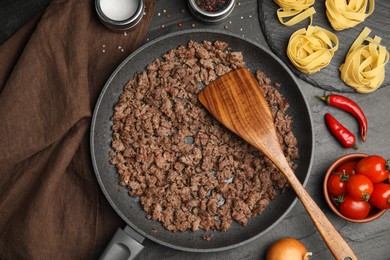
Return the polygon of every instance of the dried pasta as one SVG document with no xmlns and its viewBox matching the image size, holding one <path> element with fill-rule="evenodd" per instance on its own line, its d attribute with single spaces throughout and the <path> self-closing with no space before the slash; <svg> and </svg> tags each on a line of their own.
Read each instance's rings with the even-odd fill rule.
<svg viewBox="0 0 390 260">
<path fill-rule="evenodd" d="M 287 55 L 294 66 L 300 71 L 307 74 L 312 74 L 327 66 L 330 62 L 333 56 L 335 51 L 337 51 L 339 42 L 337 36 L 329 31 L 317 26 L 308 26 L 307 30 L 304 28 L 297 31 L 291 35 L 287 48 Z"/>
<path fill-rule="evenodd" d="M 278 19 L 283 25 L 287 26 L 291 26 L 296 24 L 307 18 L 310 18 L 310 25 L 312 22 L 312 15 L 316 13 L 314 7 L 309 7 L 314 4 L 314 0 L 274 0 L 275 3 L 280 7 L 277 11 L 277 15 Z M 284 21 L 285 18 L 289 18 L 292 17 L 289 21 Z"/>
<path fill-rule="evenodd" d="M 352 0 L 348 1 L 344 0 L 325 0 L 326 14 L 330 23 L 334 30 L 342 30 L 353 27 L 362 22 L 370 15 L 373 13 L 375 6 L 375 0 Z M 367 14 L 367 5 L 369 2 L 369 8 Z"/>
<path fill-rule="evenodd" d="M 370 29 L 366 27 L 355 40 L 346 56 L 345 61 L 339 68 L 341 75 L 341 79 L 348 85 L 352 87 L 357 91 L 361 93 L 369 93 L 375 90 L 383 83 L 385 76 L 385 66 L 389 59 L 389 54 L 385 47 L 380 44 L 381 38 L 377 36 L 373 38 L 368 37 L 371 31 Z M 363 45 L 364 41 L 368 42 L 368 45 Z"/>
</svg>

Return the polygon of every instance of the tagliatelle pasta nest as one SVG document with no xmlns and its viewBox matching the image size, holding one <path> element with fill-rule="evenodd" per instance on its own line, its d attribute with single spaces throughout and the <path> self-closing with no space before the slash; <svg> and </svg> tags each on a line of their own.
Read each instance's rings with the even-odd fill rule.
<svg viewBox="0 0 390 260">
<path fill-rule="evenodd" d="M 304 28 L 299 30 L 292 34 L 289 41 L 287 49 L 287 55 L 295 67 L 300 71 L 307 74 L 313 74 L 329 64 L 334 55 L 335 51 L 337 51 L 339 42 L 337 36 L 329 31 L 317 26 L 308 26 L 307 30 Z"/>
<path fill-rule="evenodd" d="M 314 7 L 309 7 L 314 4 L 314 0 L 274 0 L 275 3 L 280 7 L 277 11 L 277 15 L 278 19 L 283 25 L 287 26 L 291 26 L 296 24 L 307 18 L 310 18 L 310 25 L 312 21 L 312 17 L 316 12 Z M 284 19 L 292 17 L 291 19 L 285 22 Z"/>
<path fill-rule="evenodd" d="M 375 5 L 375 0 L 352 0 L 348 1 L 344 0 L 325 0 L 326 14 L 330 23 L 334 30 L 342 30 L 353 27 L 362 22 L 369 16 L 373 13 Z M 369 4 L 369 8 L 366 14 L 368 2 Z"/>
<path fill-rule="evenodd" d="M 389 60 L 389 54 L 385 47 L 380 44 L 381 38 L 377 36 L 373 38 L 368 37 L 371 31 L 370 29 L 366 27 L 355 40 L 346 56 L 345 62 L 339 67 L 341 74 L 341 79 L 348 85 L 352 87 L 357 91 L 361 93 L 369 93 L 375 90 L 383 83 L 385 76 L 385 66 Z M 368 45 L 363 45 L 364 41 L 368 42 Z"/>
</svg>

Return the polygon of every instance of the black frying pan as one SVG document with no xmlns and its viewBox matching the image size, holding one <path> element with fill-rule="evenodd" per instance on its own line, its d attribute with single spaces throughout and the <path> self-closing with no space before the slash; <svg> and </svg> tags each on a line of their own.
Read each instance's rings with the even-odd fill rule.
<svg viewBox="0 0 390 260">
<path fill-rule="evenodd" d="M 244 55 L 247 67 L 253 71 L 259 69 L 274 81 L 282 84 L 280 91 L 291 105 L 287 113 L 293 116 L 293 131 L 297 139 L 300 157 L 297 161 L 298 167 L 295 172 L 299 180 L 305 185 L 309 175 L 314 144 L 311 118 L 306 101 L 299 88 L 297 81 L 289 70 L 274 54 L 255 43 L 229 33 L 210 30 L 188 30 L 167 35 L 146 44 L 125 59 L 110 77 L 101 93 L 95 108 L 91 129 L 91 150 L 94 169 L 99 183 L 104 194 L 111 205 L 127 224 L 126 233 L 132 232 L 135 237 L 145 237 L 163 245 L 180 250 L 199 252 L 209 252 L 230 249 L 244 244 L 259 237 L 278 223 L 292 208 L 297 200 L 295 193 L 290 188 L 283 194 L 278 195 L 270 204 L 262 214 L 251 219 L 245 228 L 235 222 L 227 232 L 217 232 L 191 231 L 174 233 L 165 230 L 160 223 L 146 218 L 137 198 L 129 197 L 127 188 L 119 186 L 118 175 L 115 167 L 109 164 L 109 153 L 111 145 L 111 118 L 113 114 L 113 108 L 125 84 L 138 72 L 144 70 L 147 64 L 160 57 L 168 51 L 186 43 L 191 39 L 199 42 L 203 40 L 214 41 L 218 40 L 227 42 L 233 51 L 241 51 Z M 201 236 L 213 233 L 214 238 L 206 242 Z"/>
</svg>

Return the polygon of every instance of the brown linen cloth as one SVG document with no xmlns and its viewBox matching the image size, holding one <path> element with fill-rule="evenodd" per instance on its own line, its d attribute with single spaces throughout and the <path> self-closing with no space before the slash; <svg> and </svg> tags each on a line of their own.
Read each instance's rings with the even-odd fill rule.
<svg viewBox="0 0 390 260">
<path fill-rule="evenodd" d="M 109 205 L 100 190 L 92 168 L 89 146 L 89 128 L 94 105 L 105 82 L 120 62 L 134 50 L 142 44 L 155 6 L 155 0 L 145 0 L 146 8 L 142 21 L 125 35 L 111 32 L 100 23 L 95 13 L 93 0 L 53 0 L 44 13 L 26 25 L 0 47 L 0 259 L 87 259 L 96 258 L 119 226 L 123 228 L 123 222 Z"/>
</svg>

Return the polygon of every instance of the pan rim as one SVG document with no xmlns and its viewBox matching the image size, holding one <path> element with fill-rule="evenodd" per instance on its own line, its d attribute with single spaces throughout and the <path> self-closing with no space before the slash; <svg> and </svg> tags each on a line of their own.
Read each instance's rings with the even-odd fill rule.
<svg viewBox="0 0 390 260">
<path fill-rule="evenodd" d="M 95 130 L 98 111 L 107 90 L 110 86 L 110 84 L 122 68 L 134 57 L 147 48 L 166 39 L 180 35 L 198 33 L 211 33 L 234 37 L 253 45 L 263 51 L 278 63 L 284 71 L 288 73 L 289 76 L 296 86 L 298 91 L 304 102 L 310 124 L 311 138 L 310 142 L 311 144 L 311 150 L 309 163 L 307 169 L 307 173 L 302 183 L 305 188 L 309 179 L 313 161 L 313 156 L 315 147 L 312 116 L 310 112 L 307 100 L 300 88 L 296 77 L 285 63 L 271 51 L 267 49 L 260 44 L 254 41 L 233 33 L 212 29 L 189 29 L 167 34 L 150 41 L 140 47 L 124 59 L 117 67 L 106 82 L 95 105 L 91 122 L 90 137 L 90 149 L 93 168 L 101 190 L 107 200 L 115 211 L 122 219 L 129 226 L 135 231 L 144 237 L 149 239 L 161 245 L 171 248 L 183 251 L 201 253 L 223 251 L 239 247 L 252 241 L 257 239 L 268 232 L 283 220 L 296 204 L 298 200 L 298 198 L 294 192 L 295 197 L 289 207 L 270 225 L 262 231 L 251 237 L 242 241 L 231 245 L 212 248 L 194 248 L 181 246 L 166 242 L 148 234 L 139 228 L 128 219 L 118 208 L 107 191 L 101 178 L 96 159 L 95 148 Z"/>
</svg>

